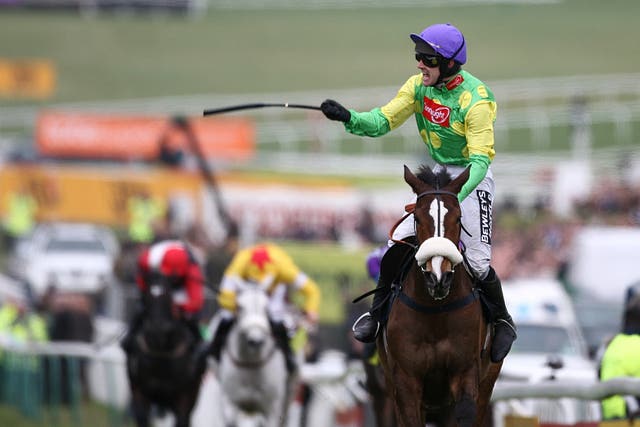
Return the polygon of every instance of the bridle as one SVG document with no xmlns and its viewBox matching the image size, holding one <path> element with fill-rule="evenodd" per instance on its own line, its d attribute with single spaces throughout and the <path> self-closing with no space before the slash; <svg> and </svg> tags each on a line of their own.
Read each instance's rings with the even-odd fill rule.
<svg viewBox="0 0 640 427">
<path fill-rule="evenodd" d="M 273 336 L 273 332 L 270 328 L 266 333 L 272 338 L 270 347 L 268 351 L 256 360 L 243 360 L 229 348 L 225 350 L 231 361 L 234 365 L 241 368 L 256 369 L 260 368 L 268 363 L 274 355 L 277 349 L 277 344 Z M 240 328 L 241 318 L 236 319 L 234 328 Z M 261 287 L 252 289 L 255 291 L 261 292 L 265 290 Z M 264 316 L 268 319 L 268 315 L 265 308 Z"/>
<path fill-rule="evenodd" d="M 153 357 L 175 359 L 184 356 L 188 349 L 190 343 L 189 339 L 183 340 L 176 345 L 164 351 L 152 349 L 147 341 L 148 337 L 147 337 L 144 332 L 138 334 L 137 341 L 141 350 L 145 355 Z M 162 298 L 171 298 L 171 293 L 172 289 L 171 285 L 167 283 L 157 284 L 153 283 L 148 286 L 146 297 L 149 300 L 144 303 L 149 305 L 151 301 L 158 300 Z M 164 319 L 170 323 L 175 324 L 179 324 L 179 319 L 171 315 L 170 319 Z M 145 317 L 145 322 L 152 321 Z"/>
<path fill-rule="evenodd" d="M 416 199 L 416 203 L 409 204 L 405 206 L 405 210 L 406 214 L 401 217 L 391 228 L 389 232 L 389 239 L 395 243 L 399 243 L 407 245 L 415 249 L 419 246 L 407 241 L 393 238 L 393 234 L 396 228 L 410 215 L 414 214 L 417 201 L 421 198 L 428 195 L 435 195 L 440 202 L 440 196 L 449 196 L 453 197 L 457 200 L 458 195 L 453 192 L 445 190 L 436 189 L 434 190 L 427 190 L 417 195 Z M 471 235 L 459 219 L 459 223 L 462 231 L 471 236 Z M 417 235 L 417 223 L 414 215 L 414 235 Z M 438 217 L 440 217 L 440 204 L 438 204 Z M 462 245 L 460 241 L 458 245 Z"/>
<path fill-rule="evenodd" d="M 472 292 L 464 297 L 441 306 L 425 306 L 420 304 L 404 293 L 401 287 L 396 290 L 398 299 L 412 309 L 427 314 L 437 314 L 457 310 L 477 300 L 479 296 L 476 289 L 472 289 Z M 423 197 L 430 195 L 434 195 L 436 199 L 440 202 L 442 196 L 447 196 L 454 197 L 457 203 L 458 194 L 445 190 L 436 189 L 425 191 L 417 195 L 416 202 L 405 207 L 406 213 L 403 217 L 392 229 L 390 233 L 391 235 L 396 226 L 410 215 L 414 213 L 414 232 L 417 238 L 417 221 L 415 218 L 415 208 L 418 200 Z M 434 224 L 436 236 L 440 236 L 441 232 L 439 228 L 441 223 L 440 219 L 442 214 L 441 211 L 442 204 L 437 203 L 437 215 L 438 219 Z M 469 234 L 462 224 L 461 219 L 457 219 L 460 229 Z M 410 245 L 415 249 L 421 245 L 414 245 L 405 241 L 399 240 L 398 242 Z M 458 244 L 464 259 L 464 248 L 461 241 Z M 425 268 L 420 265 L 420 269 L 425 273 Z"/>
</svg>

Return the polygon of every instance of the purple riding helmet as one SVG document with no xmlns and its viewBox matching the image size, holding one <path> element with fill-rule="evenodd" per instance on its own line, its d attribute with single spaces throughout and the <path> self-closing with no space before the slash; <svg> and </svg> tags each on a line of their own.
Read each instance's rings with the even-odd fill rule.
<svg viewBox="0 0 640 427">
<path fill-rule="evenodd" d="M 454 26 L 449 23 L 444 24 L 435 24 L 426 28 L 419 34 L 414 33 L 410 34 L 411 39 L 417 44 L 422 43 L 426 43 L 439 55 L 448 59 L 452 59 L 462 65 L 466 63 L 467 57 L 465 40 L 463 34 Z"/>
</svg>

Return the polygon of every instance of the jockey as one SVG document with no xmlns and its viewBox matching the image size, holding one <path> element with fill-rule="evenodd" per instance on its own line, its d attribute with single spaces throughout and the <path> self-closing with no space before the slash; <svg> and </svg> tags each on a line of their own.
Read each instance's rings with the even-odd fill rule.
<svg viewBox="0 0 640 427">
<path fill-rule="evenodd" d="M 278 344 L 285 354 L 289 373 L 295 372 L 296 366 L 295 358 L 289 342 L 289 336 L 284 321 L 284 317 L 288 304 L 288 293 L 290 289 L 298 292 L 303 296 L 302 306 L 305 316 L 311 325 L 316 325 L 318 321 L 318 310 L 320 299 L 320 292 L 316 283 L 300 270 L 286 252 L 276 245 L 269 243 L 263 243 L 240 250 L 234 257 L 225 271 L 222 279 L 218 302 L 221 308 L 220 315 L 220 320 L 212 341 L 209 352 L 215 359 L 219 360 L 222 348 L 234 319 L 234 314 L 236 307 L 236 293 L 249 283 L 263 287 L 269 295 L 269 315 L 272 328 Z"/>
<path fill-rule="evenodd" d="M 138 258 L 136 276 L 136 284 L 141 292 L 146 292 L 150 283 L 157 277 L 168 279 L 174 290 L 174 305 L 180 312 L 184 321 L 198 343 L 203 340 L 198 325 L 198 316 L 203 306 L 204 301 L 203 292 L 203 285 L 204 281 L 201 268 L 185 243 L 175 240 L 165 240 L 154 244 L 143 251 Z M 141 307 L 133 317 L 128 332 L 120 344 L 126 353 L 130 353 L 135 335 L 141 326 L 144 318 L 144 307 Z"/>
<path fill-rule="evenodd" d="M 494 157 L 494 124 L 497 108 L 493 94 L 484 83 L 461 67 L 467 60 L 466 44 L 463 34 L 451 24 L 435 24 L 410 37 L 415 44 L 415 58 L 419 73 L 409 77 L 393 99 L 385 105 L 367 112 L 348 110 L 336 101 L 326 99 L 320 107 L 327 118 L 343 122 L 345 130 L 356 135 L 374 137 L 381 136 L 400 126 L 412 116 L 415 118 L 419 133 L 436 166 L 434 172 L 447 168 L 453 179 L 470 166 L 470 176 L 458 195 L 462 212 L 463 232 L 461 238 L 465 248 L 466 265 L 490 303 L 495 333 L 491 353 L 492 360 L 496 363 L 505 357 L 516 337 L 516 329 L 504 301 L 500 280 L 491 265 L 491 232 L 494 183 L 490 165 Z M 374 341 L 380 328 L 382 306 L 392 281 L 396 279 L 396 271 L 409 254 L 411 246 L 393 243 L 398 240 L 415 241 L 414 218 L 410 214 L 395 230 L 382 263 L 378 287 L 386 291 L 375 293 L 372 309 L 357 320 L 353 327 L 355 338 L 364 342 Z"/>
</svg>

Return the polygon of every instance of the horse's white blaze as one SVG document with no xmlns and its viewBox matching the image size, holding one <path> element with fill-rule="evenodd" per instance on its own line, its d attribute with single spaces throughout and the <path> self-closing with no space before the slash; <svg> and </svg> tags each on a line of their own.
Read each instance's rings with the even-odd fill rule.
<svg viewBox="0 0 640 427">
<path fill-rule="evenodd" d="M 163 294 L 164 292 L 164 290 L 162 286 L 160 285 L 151 285 L 149 289 L 149 292 L 152 296 L 157 297 Z"/>
<path fill-rule="evenodd" d="M 445 216 L 448 211 L 444 205 L 444 203 L 436 198 L 432 202 L 430 206 L 429 213 L 433 219 L 435 230 L 434 237 L 442 237 L 445 235 L 444 220 Z"/>
<path fill-rule="evenodd" d="M 445 259 L 441 256 L 435 256 L 431 259 L 432 271 L 436 276 L 438 280 L 440 280 L 442 276 L 442 263 Z"/>
</svg>

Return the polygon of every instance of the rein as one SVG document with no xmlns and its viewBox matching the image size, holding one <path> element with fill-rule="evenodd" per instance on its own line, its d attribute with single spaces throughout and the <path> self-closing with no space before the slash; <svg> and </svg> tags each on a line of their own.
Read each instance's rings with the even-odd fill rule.
<svg viewBox="0 0 640 427">
<path fill-rule="evenodd" d="M 423 192 L 418 195 L 417 194 L 416 200 L 417 200 L 424 196 L 429 195 L 435 195 L 437 196 L 442 195 L 446 195 L 451 196 L 457 199 L 458 195 L 455 193 L 448 191 L 435 189 L 437 190 L 431 190 Z"/>
<path fill-rule="evenodd" d="M 446 304 L 439 306 L 426 306 L 418 303 L 401 290 L 403 289 L 399 288 L 393 291 L 396 293 L 399 300 L 412 309 L 427 314 L 439 314 L 460 309 L 470 304 L 479 299 L 479 291 L 475 288 L 466 296 Z"/>
</svg>

